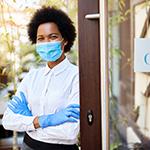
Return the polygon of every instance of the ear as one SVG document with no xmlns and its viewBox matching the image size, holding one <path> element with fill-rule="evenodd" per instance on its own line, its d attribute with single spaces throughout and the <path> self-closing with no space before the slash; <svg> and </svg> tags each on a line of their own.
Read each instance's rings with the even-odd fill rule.
<svg viewBox="0 0 150 150">
<path fill-rule="evenodd" d="M 68 41 L 63 41 L 62 46 L 62 47 L 63 52 L 66 45 L 67 45 Z"/>
<path fill-rule="evenodd" d="M 66 46 L 68 42 L 69 41 L 65 41 L 64 44 L 64 46 Z"/>
</svg>

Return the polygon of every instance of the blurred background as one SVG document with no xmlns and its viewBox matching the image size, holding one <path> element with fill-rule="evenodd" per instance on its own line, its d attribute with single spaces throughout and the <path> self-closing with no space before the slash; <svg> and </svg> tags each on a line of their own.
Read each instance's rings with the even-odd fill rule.
<svg viewBox="0 0 150 150">
<path fill-rule="evenodd" d="M 5 149 L 12 148 L 12 144 L 14 145 L 13 149 L 17 149 L 17 143 L 20 144 L 22 140 L 22 133 L 18 133 L 4 130 L 1 123 L 1 119 L 5 109 L 6 109 L 7 101 L 11 99 L 11 97 L 15 92 L 20 82 L 29 70 L 29 69 L 38 67 L 45 64 L 38 55 L 35 50 L 35 45 L 32 45 L 28 39 L 27 30 L 27 26 L 33 13 L 39 8 L 43 6 L 55 6 L 65 11 L 71 18 L 77 30 L 77 0 L 68 1 L 70 0 L 0 0 L 0 149 Z M 75 64 L 77 63 L 77 50 L 78 44 L 77 37 L 72 49 L 72 51 L 67 54 L 68 58 Z"/>
</svg>

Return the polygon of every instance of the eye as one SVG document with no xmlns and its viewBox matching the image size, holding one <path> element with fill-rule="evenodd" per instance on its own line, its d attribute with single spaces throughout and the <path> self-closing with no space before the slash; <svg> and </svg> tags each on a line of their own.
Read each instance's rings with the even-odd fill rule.
<svg viewBox="0 0 150 150">
<path fill-rule="evenodd" d="M 43 37 L 39 37 L 38 36 L 37 41 L 41 41 L 45 39 Z"/>
<path fill-rule="evenodd" d="M 55 34 L 53 34 L 48 37 L 52 40 L 54 40 L 58 39 L 59 36 Z"/>
</svg>

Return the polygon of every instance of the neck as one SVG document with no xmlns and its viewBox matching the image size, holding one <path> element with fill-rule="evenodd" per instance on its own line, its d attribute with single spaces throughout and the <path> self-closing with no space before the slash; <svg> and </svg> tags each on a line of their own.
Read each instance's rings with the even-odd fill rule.
<svg viewBox="0 0 150 150">
<path fill-rule="evenodd" d="M 63 55 L 56 61 L 52 62 L 48 62 L 48 67 L 52 69 L 54 67 L 65 59 L 65 55 Z"/>
</svg>

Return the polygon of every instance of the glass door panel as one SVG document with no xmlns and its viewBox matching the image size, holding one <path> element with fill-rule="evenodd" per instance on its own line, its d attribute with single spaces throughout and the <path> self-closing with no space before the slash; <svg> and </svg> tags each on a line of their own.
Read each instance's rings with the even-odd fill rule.
<svg viewBox="0 0 150 150">
<path fill-rule="evenodd" d="M 150 149 L 150 86 L 150 73 L 144 73 L 134 72 L 133 64 L 134 58 L 134 37 L 150 37 L 150 33 L 149 22 L 147 22 L 150 7 L 149 2 L 141 1 L 136 2 L 133 0 L 131 3 L 126 1 L 117 1 L 111 1 L 109 8 L 109 40 L 108 44 L 109 48 L 109 65 L 110 69 L 109 76 L 110 80 L 109 103 L 109 110 L 110 114 L 109 118 L 110 136 L 110 149 L 115 150 L 142 149 L 146 150 Z"/>
</svg>

